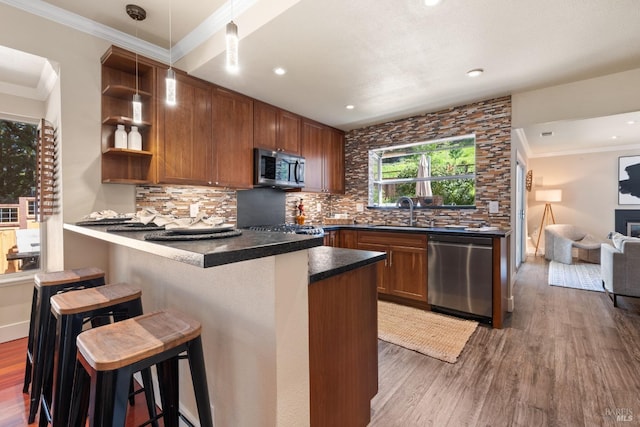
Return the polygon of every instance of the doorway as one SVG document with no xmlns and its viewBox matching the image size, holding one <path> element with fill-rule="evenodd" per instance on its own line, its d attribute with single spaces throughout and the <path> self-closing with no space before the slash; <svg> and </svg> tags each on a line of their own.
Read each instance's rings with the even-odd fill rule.
<svg viewBox="0 0 640 427">
<path fill-rule="evenodd" d="M 516 202 L 515 211 L 516 216 L 515 223 L 515 265 L 516 271 L 520 266 L 526 259 L 526 235 L 527 237 L 525 220 L 526 216 L 525 193 L 526 195 L 525 180 L 525 166 L 523 161 L 517 155 L 516 166 L 516 191 L 515 198 Z"/>
</svg>

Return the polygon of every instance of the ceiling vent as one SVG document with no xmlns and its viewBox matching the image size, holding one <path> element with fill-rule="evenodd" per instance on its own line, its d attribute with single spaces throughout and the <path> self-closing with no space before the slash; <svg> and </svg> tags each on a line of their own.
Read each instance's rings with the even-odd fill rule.
<svg viewBox="0 0 640 427">
<path fill-rule="evenodd" d="M 551 131 L 544 131 L 546 132 L 541 132 L 541 137 L 548 137 L 553 136 L 553 132 Z"/>
</svg>

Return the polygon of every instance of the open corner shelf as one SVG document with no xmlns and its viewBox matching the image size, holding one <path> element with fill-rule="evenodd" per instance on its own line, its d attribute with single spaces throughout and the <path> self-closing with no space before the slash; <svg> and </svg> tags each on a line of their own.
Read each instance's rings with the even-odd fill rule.
<svg viewBox="0 0 640 427">
<path fill-rule="evenodd" d="M 149 151 L 139 150 L 135 150 L 120 148 L 108 148 L 103 151 L 103 155 L 125 156 L 144 157 L 152 157 L 153 153 Z"/>
</svg>

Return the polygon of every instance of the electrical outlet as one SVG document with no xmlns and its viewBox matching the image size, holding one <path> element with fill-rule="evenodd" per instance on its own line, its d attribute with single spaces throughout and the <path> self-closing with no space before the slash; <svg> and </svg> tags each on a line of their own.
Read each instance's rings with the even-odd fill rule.
<svg viewBox="0 0 640 427">
<path fill-rule="evenodd" d="M 322 210 L 322 205 L 321 203 L 317 203 L 316 208 L 316 210 L 319 214 Z"/>
<path fill-rule="evenodd" d="M 198 215 L 199 211 L 199 203 L 193 203 L 195 204 L 190 204 L 190 217 L 194 218 Z"/>
<path fill-rule="evenodd" d="M 361 203 L 357 203 L 356 206 L 356 211 L 359 212 L 364 212 L 364 205 Z"/>
<path fill-rule="evenodd" d="M 499 202 L 497 201 L 490 201 L 489 204 L 489 213 L 494 214 L 498 213 L 499 211 Z"/>
</svg>

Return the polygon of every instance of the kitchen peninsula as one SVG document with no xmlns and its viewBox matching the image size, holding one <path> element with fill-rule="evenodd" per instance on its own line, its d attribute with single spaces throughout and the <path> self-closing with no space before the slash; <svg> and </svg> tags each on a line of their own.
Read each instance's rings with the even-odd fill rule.
<svg viewBox="0 0 640 427">
<path fill-rule="evenodd" d="M 113 282 L 125 281 L 142 288 L 144 311 L 168 308 L 183 310 L 201 321 L 204 353 L 215 425 L 254 426 L 323 425 L 327 413 L 354 421 L 348 425 L 367 425 L 369 417 L 369 401 L 377 392 L 376 262 L 385 259 L 383 253 L 323 247 L 321 237 L 259 232 L 244 229 L 238 237 L 190 242 L 153 242 L 144 240 L 145 232 L 106 232 L 107 226 L 88 227 L 65 224 L 65 230 L 107 243 L 109 255 L 108 281 Z M 190 420 L 197 419 L 189 375 L 181 375 L 181 409 Z M 336 328 L 345 329 L 345 316 L 355 323 L 342 337 L 333 337 Z M 337 349 L 336 338 L 353 347 L 342 356 Z M 330 377 L 340 372 L 362 376 L 357 378 Z M 357 339 L 350 339 L 349 333 L 358 334 Z M 352 310 L 357 303 L 363 310 Z M 341 362 L 358 366 L 340 366 Z M 327 409 L 327 402 L 337 405 Z"/>
</svg>

